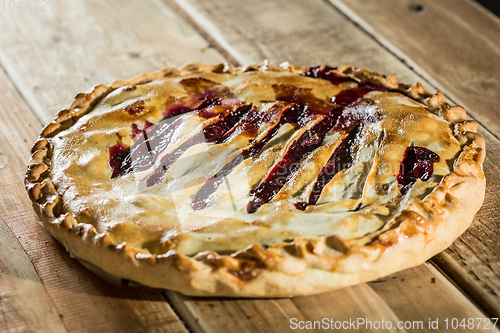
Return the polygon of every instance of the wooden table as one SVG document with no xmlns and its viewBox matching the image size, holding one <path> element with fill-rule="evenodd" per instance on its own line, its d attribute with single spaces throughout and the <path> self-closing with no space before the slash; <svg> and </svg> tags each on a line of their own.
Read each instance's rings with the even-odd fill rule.
<svg viewBox="0 0 500 333">
<path fill-rule="evenodd" d="M 495 332 L 484 328 L 487 317 L 500 317 L 500 248 L 499 244 L 500 164 L 500 20 L 470 0 L 244 0 L 198 0 L 96 1 L 64 0 L 48 1 L 43 13 L 41 1 L 35 12 L 33 0 L 29 12 L 26 2 L 4 0 L 0 9 L 0 332 L 281 332 L 292 331 L 295 323 L 318 320 L 355 321 L 359 318 L 372 321 L 391 320 L 392 329 L 372 329 L 361 325 L 359 332 L 399 332 L 395 324 L 401 320 L 409 331 L 438 332 Z M 58 110 L 70 104 L 74 95 L 95 85 L 193 61 L 210 63 L 227 62 L 236 65 L 259 63 L 266 59 L 277 63 L 288 60 L 306 66 L 345 63 L 389 74 L 396 73 L 401 82 L 421 81 L 429 91 L 442 90 L 453 103 L 462 104 L 480 124 L 479 133 L 485 137 L 488 151 L 484 167 L 488 183 L 485 202 L 470 228 L 448 249 L 425 264 L 373 282 L 315 296 L 286 299 L 205 299 L 186 297 L 174 292 L 113 286 L 81 267 L 38 223 L 22 184 L 30 148 L 41 129 Z M 454 331 L 451 324 L 459 322 L 473 318 L 474 328 L 459 326 Z M 439 329 L 428 328 L 438 318 Z M 421 321 L 424 329 L 416 330 L 414 324 Z"/>
</svg>

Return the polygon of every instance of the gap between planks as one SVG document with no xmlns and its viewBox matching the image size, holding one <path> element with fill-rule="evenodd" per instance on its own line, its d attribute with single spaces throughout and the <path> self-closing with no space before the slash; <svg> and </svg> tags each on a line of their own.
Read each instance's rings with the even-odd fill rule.
<svg viewBox="0 0 500 333">
<path fill-rule="evenodd" d="M 54 305 L 42 284 L 38 275 L 32 263 L 26 253 L 17 239 L 10 229 L 0 216 L 0 243 L 2 246 L 0 253 L 0 332 L 34 331 L 51 333 L 67 332 L 67 331 Z"/>
<path fill-rule="evenodd" d="M 424 264 L 413 269 L 402 271 L 369 283 L 365 283 L 317 295 L 277 299 L 250 299 L 206 298 L 188 297 L 168 290 L 167 294 L 175 308 L 191 330 L 196 333 L 203 332 L 282 332 L 291 330 L 292 318 L 302 321 L 321 321 L 325 318 L 341 322 L 363 318 L 372 321 L 378 321 L 382 319 L 393 322 L 423 321 L 425 324 L 421 332 L 433 332 L 427 325 L 429 318 L 433 320 L 439 317 L 442 322 L 445 318 L 469 318 L 477 316 L 484 318 L 479 308 L 465 306 L 468 301 L 465 295 L 459 292 L 445 293 L 441 299 L 434 300 L 432 295 L 450 287 L 450 282 L 433 267 L 428 264 Z M 370 332 L 374 331 L 361 326 L 358 332 Z M 468 329 L 458 329 L 457 331 L 468 332 Z M 454 306 L 444 307 L 447 303 Z M 440 331 L 445 331 L 442 325 Z M 384 330 L 390 332 L 396 330 Z"/>
<path fill-rule="evenodd" d="M 431 74 L 424 67 L 425 63 L 422 59 L 414 60 L 398 46 L 397 41 L 393 42 L 384 33 L 380 28 L 371 25 L 362 14 L 359 14 L 350 7 L 356 5 L 356 1 L 350 2 L 343 0 L 320 0 L 332 7 L 355 25 L 357 26 L 375 41 L 383 48 L 400 60 L 404 64 L 417 75 L 425 79 L 432 84 L 433 88 L 436 88 L 445 94 L 448 100 L 458 105 L 467 105 L 472 102 L 467 103 L 448 87 L 450 82 L 441 82 Z M 477 121 L 493 136 L 500 141 L 500 117 L 491 115 L 496 112 L 491 108 L 485 108 L 483 104 L 482 112 L 470 107 L 468 111 L 470 117 Z M 473 1 L 467 0 L 463 0 L 457 4 L 470 6 L 469 10 L 475 10 L 484 15 L 486 19 L 496 23 L 497 26 L 500 30 L 500 22 L 498 18 L 490 13 L 481 6 Z M 443 42 L 444 38 L 441 39 L 436 42 Z M 455 81 L 459 80 L 459 76 L 456 76 Z M 409 7 L 414 3 L 408 2 Z M 376 17 L 376 15 L 368 15 L 372 17 Z M 466 77 L 464 81 L 470 81 Z M 475 94 L 474 90 L 469 94 Z M 404 34 L 407 31 L 402 30 Z M 478 102 L 478 98 L 474 101 Z"/>
<path fill-rule="evenodd" d="M 110 285 L 85 269 L 67 254 L 65 250 L 36 222 L 29 199 L 22 183 L 30 148 L 44 124 L 53 117 L 54 106 L 49 104 L 53 99 L 38 99 L 40 95 L 33 93 L 32 87 L 22 77 L 35 77 L 49 86 L 55 82 L 64 83 L 64 88 L 60 86 L 55 93 L 63 100 L 65 94 L 73 95 L 92 86 L 86 77 L 98 72 L 96 83 L 110 81 L 102 71 L 96 71 L 95 65 L 86 68 L 88 55 L 83 55 L 77 44 L 71 56 L 64 54 L 58 60 L 60 64 L 71 65 L 74 57 L 78 63 L 77 71 L 58 81 L 54 71 L 48 72 L 50 65 L 34 66 L 29 76 L 24 70 L 39 59 L 30 59 L 30 55 L 40 53 L 40 49 L 22 54 L 28 58 L 21 68 L 12 53 L 7 57 L 4 48 L 0 50 L 0 64 L 5 65 L 0 72 L 0 85 L 3 96 L 9 96 L 0 100 L 0 117 L 4 117 L 0 123 L 0 136 L 6 145 L 6 150 L 1 149 L 7 158 L 8 165 L 0 170 L 1 174 L 8 176 L 11 181 L 2 183 L 0 190 L 0 216 L 4 216 L 7 226 L 18 237 L 18 241 L 36 269 L 45 289 L 61 315 L 60 319 L 70 332 L 92 329 L 99 331 L 125 330 L 171 332 L 185 332 L 185 327 L 172 311 L 161 291 L 144 288 L 122 288 Z M 122 7 L 121 3 L 101 4 L 103 11 L 95 11 L 100 15 L 108 9 L 117 9 L 120 15 L 107 13 L 105 21 L 94 18 L 96 22 L 129 24 L 120 19 L 128 15 L 138 19 L 151 17 L 150 13 L 157 13 L 156 19 L 148 19 L 133 32 L 139 32 L 138 36 L 127 36 L 135 48 L 145 43 L 143 36 L 148 35 L 148 24 L 156 24 L 157 31 L 162 31 L 164 44 L 167 48 L 177 46 L 177 53 L 171 54 L 152 43 L 153 53 L 164 54 L 178 66 L 183 62 L 204 55 L 208 62 L 224 58 L 209 48 L 205 49 L 204 40 L 195 34 L 160 2 L 154 0 L 134 11 L 134 6 Z M 68 33 L 68 29 L 53 29 L 39 21 L 40 29 L 35 29 L 41 38 L 50 41 L 41 48 L 52 46 L 54 33 Z M 125 62 L 125 70 L 132 71 L 127 74 L 106 74 L 115 79 L 136 75 L 137 67 L 130 66 L 139 56 L 115 59 L 113 63 Z M 151 64 L 159 58 L 149 61 L 151 56 L 147 47 L 139 49 L 147 53 L 139 59 L 143 71 L 150 72 L 166 65 Z M 62 16 L 61 20 L 67 19 L 67 15 L 79 15 L 78 7 L 83 4 L 75 2 L 61 4 L 61 10 L 66 16 Z M 121 52 L 102 53 L 110 46 L 95 42 L 104 48 L 95 50 L 99 53 L 98 60 L 121 56 Z M 175 42 L 179 35 L 190 42 Z M 100 39 L 95 36 L 90 36 L 91 44 Z M 21 45 L 30 44 L 31 40 L 22 39 Z M 41 113 L 36 106 L 39 102 L 44 105 Z M 25 25 L 17 28 L 16 32 L 27 30 Z M 34 16 L 31 24 L 42 18 L 41 16 Z M 22 36 L 29 39 L 34 32 L 28 28 L 28 37 Z M 36 103 L 30 102 L 26 96 L 32 96 Z M 12 22 L 9 15 L 2 23 Z M 46 61 L 53 61 L 49 51 Z M 71 87 L 80 84 L 82 89 Z M 7 42 L 6 49 L 12 45 Z M 71 66 L 64 70 L 71 71 Z M 76 42 L 85 43 L 83 39 Z M 56 43 L 61 43 L 61 37 Z M 116 66 L 118 71 L 123 69 Z"/>
<path fill-rule="evenodd" d="M 203 20 L 203 17 L 192 17 L 185 12 L 175 1 L 169 0 L 162 0 L 169 7 L 173 10 L 188 22 L 201 36 L 223 56 L 227 59 L 228 63 L 234 66 L 238 67 L 242 65 L 232 54 L 228 51 L 229 45 L 223 41 L 219 41 L 211 34 L 207 31 L 203 29 L 201 25 L 196 21 Z"/>
<path fill-rule="evenodd" d="M 493 317 L 500 317 L 499 296 L 491 286 L 478 284 L 480 277 L 476 275 L 462 274 L 458 273 L 467 268 L 465 260 L 461 265 L 458 258 L 458 254 L 455 249 L 456 244 L 462 244 L 461 251 L 475 252 L 459 238 L 449 249 L 440 253 L 431 259 L 436 266 L 444 274 L 472 300 L 479 305 L 489 314 Z M 373 27 L 348 6 L 350 5 L 343 0 L 320 0 L 330 5 L 345 17 L 362 30 L 382 47 L 395 56 L 411 70 L 417 75 L 424 78 L 444 93 L 451 102 L 455 104 L 461 104 L 452 93 L 429 74 L 426 70 L 410 57 L 387 39 L 380 34 L 377 34 L 377 29 Z M 486 138 L 489 136 L 499 141 L 500 136 L 490 122 L 486 121 L 476 114 L 467 115 L 483 126 L 482 133 L 480 127 L 478 132 Z M 473 2 L 468 2 L 472 6 L 478 7 L 479 10 L 492 17 L 490 19 L 498 21 L 498 18 L 492 16 L 480 6 Z M 494 152 L 490 150 L 499 150 L 488 144 L 489 155 Z M 471 226 L 467 232 L 471 232 L 474 226 Z M 466 236 L 465 232 L 461 238 Z M 485 168 L 487 165 L 485 161 Z"/>
<path fill-rule="evenodd" d="M 67 253 L 37 222 L 23 184 L 23 180 L 30 149 L 42 127 L 41 123 L 27 103 L 19 95 L 0 64 L 0 89 L 2 96 L 0 103 L 0 137 L 2 144 L 0 151 L 4 161 L 0 170 L 2 181 L 0 188 L 0 217 L 5 225 L 6 232 L 16 236 L 12 241 L 12 246 L 22 250 L 27 260 L 14 262 L 3 260 L 12 264 L 5 268 L 5 275 L 1 278 L 14 289 L 10 291 L 11 299 L 10 315 L 12 319 L 6 318 L 9 332 L 26 331 L 54 332 L 61 331 L 77 332 L 92 329 L 99 331 L 133 330 L 140 331 L 147 328 L 159 332 L 186 332 L 185 327 L 172 311 L 160 291 L 144 288 L 124 288 L 111 285 L 88 271 Z M 43 311 L 42 307 L 30 314 L 22 310 L 30 310 L 22 305 L 26 298 L 23 290 L 15 290 L 16 286 L 20 288 L 29 287 L 26 291 L 44 291 L 49 297 L 44 299 L 42 295 L 33 295 L 30 301 L 36 303 L 42 300 L 54 306 L 56 312 L 46 316 L 45 323 L 35 320 L 37 315 Z M 22 275 L 20 281 L 15 275 L 20 268 Z M 30 276 L 30 272 L 38 275 L 36 280 Z M 7 295 L 0 295 L 2 299 L 8 300 Z M 20 315 L 13 317 L 17 308 Z M 24 281 L 26 277 L 34 282 Z M 29 317 L 20 318 L 23 314 Z M 20 326 L 10 327 L 14 324 Z"/>
<path fill-rule="evenodd" d="M 0 72 L 0 85 L 2 93 L 8 94 L 9 98 L 0 101 L 0 140 L 7 144 L 0 152 L 6 157 L 7 163 L 0 171 L 2 182 L 0 189 L 0 217 L 10 232 L 16 236 L 15 240 L 29 260 L 25 261 L 22 269 L 29 272 L 29 265 L 33 265 L 39 278 L 30 287 L 34 290 L 44 289 L 57 312 L 56 319 L 60 320 L 61 324 L 49 316 L 46 317 L 48 327 L 43 327 L 41 322 L 31 320 L 32 327 L 24 327 L 23 331 L 42 331 L 49 332 L 64 328 L 71 333 L 89 329 L 89 324 L 97 331 L 121 330 L 132 329 L 140 331 L 146 327 L 161 332 L 185 332 L 185 327 L 172 311 L 160 291 L 144 288 L 127 288 L 114 286 L 96 276 L 88 271 L 67 253 L 64 248 L 37 223 L 24 187 L 22 183 L 26 161 L 29 155 L 29 148 L 35 139 L 32 131 L 20 131 L 26 122 L 32 123 L 39 133 L 41 128 L 36 119 L 14 91 L 6 77 Z M 12 290 L 13 300 L 18 303 L 23 302 L 23 291 Z M 22 287 L 28 282 L 17 282 L 10 285 Z M 15 266 L 10 266 L 5 268 L 7 273 L 15 271 Z M 6 276 L 5 279 L 15 282 L 16 276 Z M 23 326 L 22 318 L 17 318 L 16 323 Z M 18 331 L 21 327 L 17 327 L 12 331 Z M 79 295 L 76 303 L 75 295 Z"/>
<path fill-rule="evenodd" d="M 243 36 L 241 32 L 236 32 L 232 31 L 236 20 L 239 28 L 244 29 L 252 29 L 247 26 L 255 22 L 242 16 L 238 18 L 239 13 L 235 12 L 231 3 L 225 7 L 224 0 L 215 10 L 212 6 L 208 7 L 199 1 L 187 0 L 189 1 L 164 0 L 167 4 L 174 3 L 177 10 L 181 10 L 183 16 L 190 16 L 194 19 L 198 20 L 198 29 L 205 29 L 207 33 L 218 34 L 212 38 L 219 42 L 219 45 L 228 45 L 226 41 L 235 39 L 235 34 Z M 252 62 L 255 56 L 260 54 L 258 45 L 251 44 L 267 42 L 268 50 L 270 57 L 276 57 L 285 54 L 296 56 L 293 52 L 284 52 L 275 50 L 276 46 L 270 45 L 262 31 L 258 31 L 260 27 L 254 27 L 258 32 L 248 32 L 245 36 L 248 40 L 234 44 L 227 51 L 241 62 Z M 365 34 L 366 38 L 371 40 L 408 70 L 411 71 L 413 77 L 425 84 L 426 80 L 413 69 L 408 67 L 408 62 L 402 57 L 386 47 L 372 35 L 343 13 L 337 9 L 325 0 L 321 1 L 324 5 L 337 13 L 347 21 L 354 25 L 359 32 Z M 476 302 L 481 303 L 486 302 L 490 305 L 484 306 L 490 314 L 496 316 L 498 313 L 499 305 L 498 300 L 488 294 L 482 293 L 480 294 L 472 295 Z M 497 159 L 500 155 L 500 151 L 494 151 L 496 154 L 489 150 L 485 164 L 485 168 L 488 179 L 493 179 L 498 181 L 498 176 L 495 176 L 496 164 L 493 160 Z M 490 130 L 480 127 L 479 131 L 490 144 L 488 145 L 489 149 L 497 150 L 495 143 L 499 141 Z M 491 221 L 491 210 L 486 210 L 486 200 L 483 209 L 478 213 L 476 220 L 489 217 L 488 221 Z M 251 1 L 247 8 L 251 6 L 254 11 L 260 13 L 264 12 L 259 1 Z M 475 290 L 481 290 L 484 288 L 479 286 L 477 281 L 473 281 L 469 279 L 468 282 L 476 283 L 476 288 L 469 288 L 462 284 L 463 289 L 468 291 Z M 297 1 L 291 1 L 279 12 L 285 12 L 289 7 L 296 6 Z M 216 14 L 228 18 L 224 20 L 215 19 L 215 17 L 207 18 Z M 487 189 L 489 198 L 493 198 L 491 184 Z M 276 10 L 271 3 L 265 9 L 270 11 Z M 458 274 L 474 274 L 474 271 L 461 272 Z M 479 258 L 482 253 L 474 253 L 470 254 Z M 435 89 L 434 85 L 427 82 L 427 85 Z M 276 31 L 271 31 L 266 34 L 276 34 Z M 353 31 L 345 28 L 342 32 Z M 296 17 L 296 23 L 300 22 L 300 18 Z M 457 273 L 454 276 L 448 275 L 450 278 L 457 277 Z M 475 224 L 466 232 L 470 232 L 473 228 Z M 314 58 L 317 56 L 311 54 L 310 58 Z M 450 269 L 446 269 L 447 273 L 451 273 Z M 490 286 L 496 282 L 490 281 Z M 235 14 L 236 19 L 230 17 Z M 284 36 L 285 40 L 290 36 Z M 391 67 L 399 67 L 392 64 Z M 488 300 L 482 299 L 482 297 L 488 298 Z M 392 72 L 401 73 L 395 70 Z M 315 2 L 309 2 L 310 5 Z M 314 51 L 322 51 L 314 49 Z"/>
</svg>

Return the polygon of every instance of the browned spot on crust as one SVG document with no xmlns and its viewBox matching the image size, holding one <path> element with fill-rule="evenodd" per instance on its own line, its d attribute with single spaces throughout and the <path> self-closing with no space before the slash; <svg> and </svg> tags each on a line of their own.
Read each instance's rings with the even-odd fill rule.
<svg viewBox="0 0 500 333">
<path fill-rule="evenodd" d="M 376 191 L 378 195 L 386 195 L 389 189 L 389 186 L 387 184 L 383 184 L 381 185 L 377 185 L 375 188 Z"/>
<path fill-rule="evenodd" d="M 276 95 L 276 100 L 298 103 L 298 104 L 307 105 L 309 109 L 311 109 L 312 113 L 327 114 L 330 112 L 334 104 L 329 101 L 327 101 L 317 98 L 313 93 L 311 88 L 305 88 L 286 85 L 280 84 L 282 85 L 272 85 Z"/>
<path fill-rule="evenodd" d="M 262 263 L 258 262 L 250 261 L 245 261 L 240 263 L 240 265 L 238 269 L 230 269 L 227 271 L 239 279 L 244 281 L 249 280 L 256 277 L 265 267 Z"/>
<path fill-rule="evenodd" d="M 124 108 L 130 115 L 140 115 L 144 113 L 145 111 L 144 102 L 143 100 L 139 100 L 130 105 Z"/>
<path fill-rule="evenodd" d="M 220 84 L 205 78 L 199 77 L 193 77 L 195 78 L 190 78 L 184 79 L 180 81 L 180 84 L 182 84 L 188 95 L 199 93 L 202 93 L 211 88 L 218 86 L 222 87 L 224 86 Z"/>
<path fill-rule="evenodd" d="M 411 238 L 419 234 L 427 234 L 428 230 L 428 223 L 425 218 L 421 215 L 415 212 L 411 211 L 403 211 L 397 219 L 395 224 L 397 227 L 386 232 L 380 235 L 377 241 L 375 241 L 374 245 L 380 244 L 380 245 L 389 247 L 393 245 L 397 244 L 402 241 L 406 238 Z"/>
</svg>

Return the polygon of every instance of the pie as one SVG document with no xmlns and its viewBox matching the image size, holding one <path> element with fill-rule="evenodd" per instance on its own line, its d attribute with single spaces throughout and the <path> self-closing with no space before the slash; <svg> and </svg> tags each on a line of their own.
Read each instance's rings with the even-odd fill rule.
<svg viewBox="0 0 500 333">
<path fill-rule="evenodd" d="M 420 264 L 450 245 L 469 225 L 484 199 L 485 181 L 482 166 L 485 155 L 485 140 L 476 133 L 477 123 L 467 119 L 464 108 L 448 104 L 442 93 L 430 94 L 419 84 L 399 84 L 395 77 L 343 65 L 336 68 L 325 66 L 306 68 L 287 63 L 276 66 L 267 63 L 237 69 L 225 64 L 211 65 L 191 64 L 181 69 L 168 68 L 156 73 L 95 87 L 91 92 L 78 94 L 70 108 L 60 111 L 54 120 L 44 128 L 34 146 L 26 177 L 26 189 L 45 228 L 75 257 L 87 267 L 103 275 L 156 288 L 172 289 L 188 295 L 246 297 L 285 297 L 319 293 L 378 278 Z"/>
</svg>

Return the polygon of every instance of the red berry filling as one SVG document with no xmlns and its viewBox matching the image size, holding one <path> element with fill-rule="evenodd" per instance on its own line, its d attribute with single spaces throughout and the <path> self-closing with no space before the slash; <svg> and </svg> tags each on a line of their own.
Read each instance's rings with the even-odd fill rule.
<svg viewBox="0 0 500 333">
<path fill-rule="evenodd" d="M 400 190 L 402 194 L 407 193 L 415 183 L 417 179 L 421 179 L 422 181 L 426 181 L 430 179 L 433 173 L 433 163 L 439 162 L 440 158 L 437 154 L 427 148 L 414 146 L 413 144 L 405 150 L 403 159 L 400 165 L 400 170 L 397 179 L 398 183 L 402 186 Z"/>
</svg>

